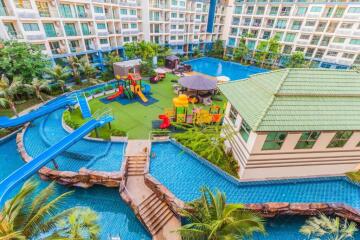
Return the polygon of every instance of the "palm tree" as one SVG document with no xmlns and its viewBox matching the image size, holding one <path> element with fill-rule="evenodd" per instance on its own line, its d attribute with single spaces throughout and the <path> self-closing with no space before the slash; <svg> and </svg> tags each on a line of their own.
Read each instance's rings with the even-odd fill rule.
<svg viewBox="0 0 360 240">
<path fill-rule="evenodd" d="M 80 84 L 81 82 L 81 73 L 83 69 L 82 68 L 82 61 L 84 60 L 77 58 L 75 55 L 74 57 L 70 57 L 68 60 L 70 66 L 72 71 L 72 75 L 74 80 L 77 84 Z"/>
<path fill-rule="evenodd" d="M 321 214 L 317 217 L 312 217 L 307 220 L 305 224 L 301 227 L 300 232 L 301 233 L 309 238 L 316 239 L 321 239 L 325 238 L 329 240 L 338 240 L 353 239 L 354 234 L 357 230 L 356 223 L 352 222 L 348 222 L 347 219 L 341 221 L 339 217 L 334 218 L 330 218 L 324 215 L 325 214 Z"/>
<path fill-rule="evenodd" d="M 64 219 L 68 219 L 75 212 L 84 210 L 78 210 L 78 208 L 74 208 L 59 212 L 57 210 L 61 202 L 69 196 L 71 192 L 64 193 L 58 196 L 54 197 L 55 191 L 55 184 L 53 183 L 49 184 L 46 188 L 39 192 L 37 189 L 38 185 L 35 181 L 27 181 L 16 195 L 11 199 L 6 202 L 0 213 L 0 239 L 17 239 L 21 240 L 30 239 L 39 239 L 39 236 L 46 237 L 45 239 L 62 239 L 55 237 L 61 236 L 65 239 L 72 239 L 69 234 L 65 235 L 62 233 L 69 233 L 69 229 L 73 228 L 73 226 L 66 225 L 61 227 L 61 223 Z M 94 231 L 95 220 L 91 220 L 92 224 L 82 225 L 83 229 L 77 231 Z M 88 215 L 86 214 L 79 214 L 79 218 Z M 78 221 L 86 222 L 87 220 L 83 219 Z"/>
<path fill-rule="evenodd" d="M 61 67 L 63 66 L 57 65 L 52 69 L 48 69 L 46 72 L 52 76 L 52 77 L 64 93 L 66 85 L 65 86 L 66 81 L 70 75 L 70 74 L 66 68 Z"/>
<path fill-rule="evenodd" d="M 201 188 L 201 197 L 193 202 L 189 203 L 187 207 L 190 210 L 181 210 L 180 214 L 190 223 L 184 225 L 178 230 L 184 240 L 190 239 L 203 240 L 237 239 L 242 239 L 246 236 L 250 236 L 255 232 L 259 232 L 264 233 L 265 231 L 263 220 L 259 216 L 252 212 L 245 210 L 242 204 L 227 204 L 225 194 L 217 190 L 215 193 L 211 192 L 209 188 Z"/>
<path fill-rule="evenodd" d="M 32 84 L 26 84 L 23 86 L 30 88 L 28 89 L 32 89 L 35 93 L 36 97 L 43 102 L 45 101 L 41 95 L 41 91 L 49 91 L 50 89 L 48 82 L 49 81 L 43 80 L 41 80 L 37 78 L 34 78 L 31 83 Z"/>
<path fill-rule="evenodd" d="M 16 107 L 14 100 L 14 96 L 15 96 L 19 89 L 19 88 L 23 86 L 21 77 L 14 77 L 12 82 L 10 82 L 8 78 L 3 74 L 0 81 L 0 105 L 3 107 L 11 106 L 10 107 L 16 117 L 18 115 Z"/>
<path fill-rule="evenodd" d="M 91 79 L 94 78 L 95 78 L 97 72 L 96 68 L 94 68 L 87 60 L 83 60 L 85 61 L 82 61 L 82 67 L 85 78 L 90 82 Z"/>
<path fill-rule="evenodd" d="M 98 224 L 97 225 L 98 218 L 97 214 L 89 208 L 85 208 L 83 209 L 77 209 L 70 214 L 70 215 L 58 222 L 57 228 L 64 230 L 58 233 L 58 237 L 67 237 L 67 239 L 89 239 L 93 240 L 95 239 L 99 239 L 100 228 Z"/>
</svg>

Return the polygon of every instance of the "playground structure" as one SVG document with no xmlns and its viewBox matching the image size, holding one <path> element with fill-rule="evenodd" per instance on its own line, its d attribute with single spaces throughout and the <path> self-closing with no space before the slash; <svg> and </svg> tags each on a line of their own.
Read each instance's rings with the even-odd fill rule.
<svg viewBox="0 0 360 240">
<path fill-rule="evenodd" d="M 157 83 L 166 77 L 166 73 L 165 71 L 160 69 L 156 69 L 155 71 L 155 75 L 151 77 L 150 78 L 150 82 L 153 83 Z"/>
<path fill-rule="evenodd" d="M 140 74 L 136 73 L 129 73 L 126 78 L 127 79 L 122 79 L 120 75 L 116 75 L 116 79 L 120 82 L 119 83 L 118 91 L 114 94 L 108 97 L 107 96 L 107 100 L 113 100 L 117 98 L 118 97 L 125 97 L 129 99 L 133 99 L 136 95 L 137 96 L 141 99 L 141 101 L 145 103 L 149 101 L 145 95 L 146 95 L 151 93 L 151 89 L 150 85 L 146 84 L 142 84 L 142 78 Z"/>
<path fill-rule="evenodd" d="M 212 124 L 219 123 L 223 120 L 224 111 L 222 107 L 216 105 L 210 106 L 210 109 L 201 109 L 203 108 L 193 106 L 191 109 L 189 105 L 192 99 L 187 96 L 181 93 L 178 97 L 173 98 L 173 109 L 165 109 L 164 114 L 158 116 L 162 121 L 159 128 L 162 129 L 168 128 L 171 126 L 171 122 L 201 125 L 204 124 Z M 169 122 L 166 121 L 169 120 Z"/>
</svg>

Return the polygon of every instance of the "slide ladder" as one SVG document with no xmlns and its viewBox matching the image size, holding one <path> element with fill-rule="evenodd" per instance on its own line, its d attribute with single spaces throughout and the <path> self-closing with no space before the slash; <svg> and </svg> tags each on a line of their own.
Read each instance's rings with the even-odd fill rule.
<svg viewBox="0 0 360 240">
<path fill-rule="evenodd" d="M 49 162 L 54 159 L 60 154 L 85 136 L 94 129 L 108 123 L 113 120 L 113 116 L 107 112 L 100 115 L 98 119 L 93 118 L 87 122 L 70 134 L 65 137 L 54 145 L 49 148 L 32 160 L 19 168 L 1 182 L 0 183 L 0 208 L 5 203 L 6 199 L 6 195 L 15 187 L 29 178 Z"/>
<path fill-rule="evenodd" d="M 77 103 L 76 99 L 75 99 L 71 97 L 63 97 L 58 100 L 54 100 L 47 103 L 43 105 L 37 109 L 30 112 L 24 115 L 20 116 L 16 118 L 10 118 L 3 116 L 0 117 L 0 128 L 6 128 L 19 126 L 36 119 L 52 112 L 58 109 L 63 108 L 74 105 Z"/>
<path fill-rule="evenodd" d="M 78 94 L 77 97 L 79 105 L 82 115 L 84 119 L 91 117 L 91 112 L 86 96 L 83 94 Z"/>
</svg>

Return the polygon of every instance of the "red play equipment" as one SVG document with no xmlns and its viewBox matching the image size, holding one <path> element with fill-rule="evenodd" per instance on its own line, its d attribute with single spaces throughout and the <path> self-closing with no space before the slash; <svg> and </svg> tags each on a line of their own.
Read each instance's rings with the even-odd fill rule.
<svg viewBox="0 0 360 240">
<path fill-rule="evenodd" d="M 123 86 L 119 86 L 118 89 L 118 91 L 114 94 L 108 97 L 107 96 L 107 100 L 112 100 L 120 96 L 124 93 L 124 89 Z"/>
<path fill-rule="evenodd" d="M 163 121 L 160 125 L 160 129 L 165 129 L 170 127 L 170 121 L 169 117 L 163 114 L 161 115 L 159 115 L 159 119 L 163 120 Z"/>
</svg>

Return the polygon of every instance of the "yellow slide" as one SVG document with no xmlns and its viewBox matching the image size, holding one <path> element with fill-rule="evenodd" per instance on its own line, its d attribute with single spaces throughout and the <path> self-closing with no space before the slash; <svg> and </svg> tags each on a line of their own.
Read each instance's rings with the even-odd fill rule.
<svg viewBox="0 0 360 240">
<path fill-rule="evenodd" d="M 146 103 L 147 101 L 148 103 L 148 100 L 142 92 L 141 89 L 140 85 L 136 85 L 134 89 L 133 90 L 133 86 L 131 86 L 131 90 L 137 94 L 141 99 L 142 101 Z"/>
</svg>

